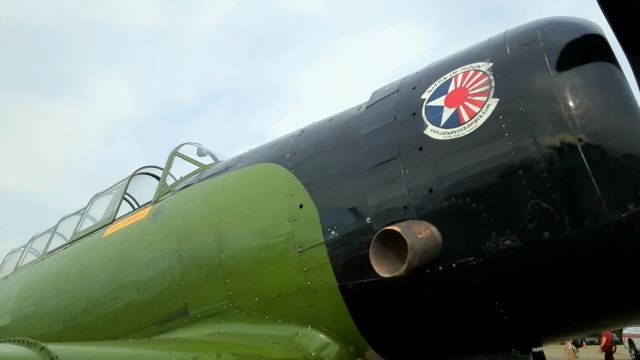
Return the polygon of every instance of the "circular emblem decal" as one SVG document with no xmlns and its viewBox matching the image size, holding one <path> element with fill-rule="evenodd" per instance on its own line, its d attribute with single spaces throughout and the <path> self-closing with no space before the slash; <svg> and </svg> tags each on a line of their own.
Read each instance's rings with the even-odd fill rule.
<svg viewBox="0 0 640 360">
<path fill-rule="evenodd" d="M 499 99 L 493 97 L 495 83 L 490 69 L 493 64 L 486 62 L 478 62 L 461 67 L 445 75 L 432 84 L 421 97 L 424 101 L 422 109 L 422 115 L 426 125 L 425 134 L 435 139 L 442 140 L 455 139 L 466 135 L 478 129 L 487 119 L 498 104 Z"/>
</svg>

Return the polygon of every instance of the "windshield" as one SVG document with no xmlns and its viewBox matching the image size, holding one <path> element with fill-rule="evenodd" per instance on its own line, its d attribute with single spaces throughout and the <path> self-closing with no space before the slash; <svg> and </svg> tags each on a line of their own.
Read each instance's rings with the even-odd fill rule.
<svg viewBox="0 0 640 360">
<path fill-rule="evenodd" d="M 93 196 L 85 207 L 64 217 L 53 227 L 32 237 L 26 244 L 9 252 L 0 265 L 0 279 L 9 275 L 15 271 L 65 247 L 69 244 L 112 223 L 115 219 L 123 217 L 161 199 L 166 196 L 180 183 L 203 170 L 220 162 L 217 156 L 199 144 L 193 143 L 185 143 L 176 147 L 167 158 L 165 168 L 154 166 L 146 166 L 134 171 L 131 175 Z"/>
</svg>

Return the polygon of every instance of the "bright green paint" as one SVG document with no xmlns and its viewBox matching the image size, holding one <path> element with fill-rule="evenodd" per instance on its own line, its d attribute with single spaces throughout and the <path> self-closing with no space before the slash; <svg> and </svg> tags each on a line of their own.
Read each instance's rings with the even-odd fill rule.
<svg viewBox="0 0 640 360">
<path fill-rule="evenodd" d="M 239 320 L 234 316 L 223 316 L 217 319 L 212 318 L 157 338 L 147 339 L 106 341 L 100 342 L 54 343 L 46 345 L 46 352 L 59 356 L 60 360 L 88 359 L 97 360 L 103 359 L 107 360 L 120 359 L 134 360 L 151 359 L 183 359 L 187 360 L 222 359 L 302 359 L 306 358 L 327 359 L 350 359 L 355 354 L 340 346 L 340 342 L 313 328 L 300 330 L 300 325 L 279 323 L 277 325 L 270 321 L 249 317 Z M 10 350 L 24 352 L 23 348 L 14 347 Z M 2 346 L 0 346 L 0 355 L 2 355 Z M 34 349 L 40 349 L 37 345 Z"/>
<path fill-rule="evenodd" d="M 8 344 L 0 344 L 0 359 L 21 360 L 42 360 L 42 357 L 36 353 L 26 348 L 20 346 Z"/>
<path fill-rule="evenodd" d="M 299 358 L 300 353 L 331 358 L 350 358 L 364 355 L 366 345 L 354 325 L 340 295 L 324 245 L 318 211 L 301 183 L 286 169 L 274 164 L 260 164 L 219 176 L 185 189 L 156 203 L 147 218 L 104 238 L 102 229 L 31 265 L 0 281 L 0 338 L 21 336 L 54 343 L 119 339 L 161 337 L 158 347 L 166 346 L 169 337 L 187 337 L 201 340 L 204 348 L 224 347 L 222 354 L 240 351 L 244 343 L 241 339 L 252 339 L 270 350 L 268 358 Z M 82 344 L 68 343 L 50 346 L 62 349 Z M 180 346 L 189 349 L 191 342 L 184 339 Z M 120 341 L 105 346 L 119 348 Z M 201 343 L 194 340 L 194 350 Z M 84 345 L 95 350 L 95 345 Z"/>
</svg>

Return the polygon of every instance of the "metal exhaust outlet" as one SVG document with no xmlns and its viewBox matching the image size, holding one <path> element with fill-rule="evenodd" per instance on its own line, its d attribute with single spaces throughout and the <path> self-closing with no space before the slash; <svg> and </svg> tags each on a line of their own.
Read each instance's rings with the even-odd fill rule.
<svg viewBox="0 0 640 360">
<path fill-rule="evenodd" d="M 434 225 L 422 220 L 407 220 L 386 227 L 378 231 L 373 238 L 370 248 L 369 256 L 371 264 L 379 276 L 386 277 L 395 277 L 407 275 L 417 268 L 438 257 L 442 249 L 442 237 L 439 231 Z"/>
</svg>

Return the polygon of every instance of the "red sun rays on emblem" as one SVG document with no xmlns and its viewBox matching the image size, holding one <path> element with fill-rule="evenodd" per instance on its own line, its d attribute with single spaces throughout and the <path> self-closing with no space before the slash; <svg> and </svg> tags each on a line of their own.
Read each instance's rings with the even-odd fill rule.
<svg viewBox="0 0 640 360">
<path fill-rule="evenodd" d="M 474 117 L 486 103 L 490 94 L 491 88 L 491 83 L 488 76 L 484 71 L 467 71 L 457 75 L 453 79 L 450 86 L 449 91 L 444 100 L 444 105 L 448 108 L 457 110 L 461 124 L 465 123 Z"/>
</svg>

